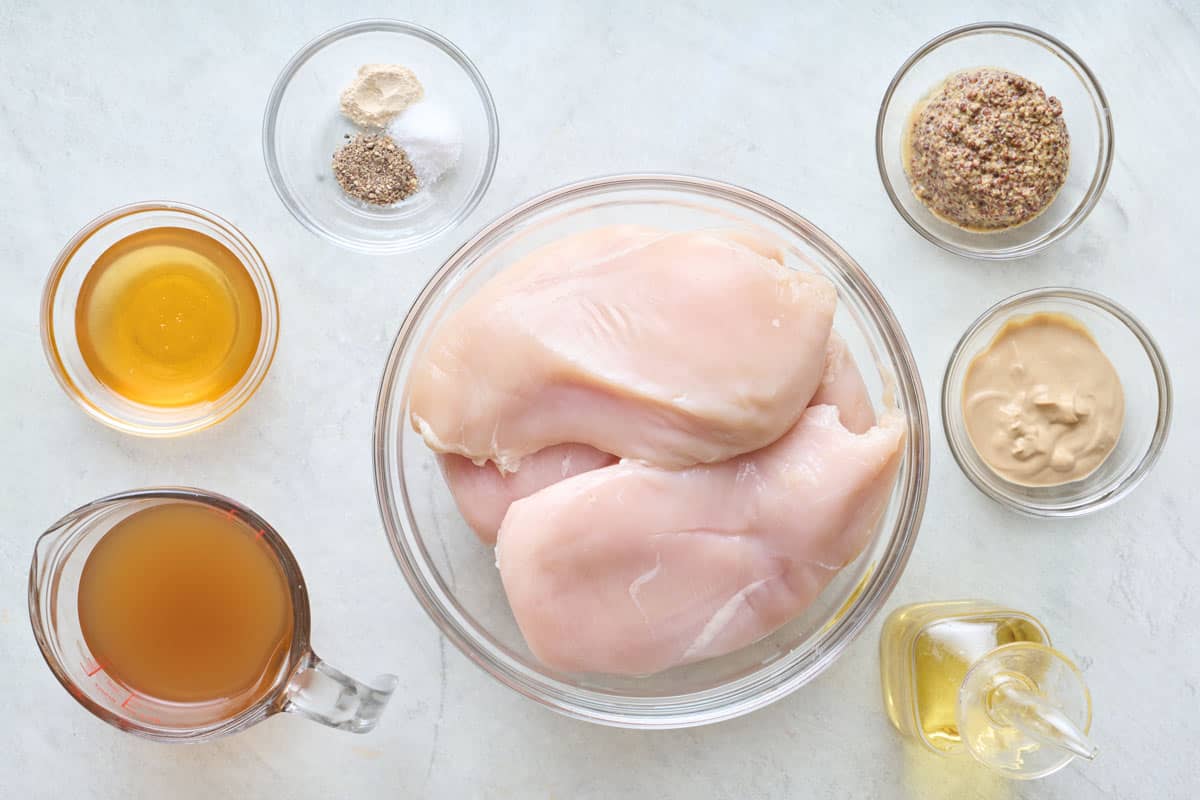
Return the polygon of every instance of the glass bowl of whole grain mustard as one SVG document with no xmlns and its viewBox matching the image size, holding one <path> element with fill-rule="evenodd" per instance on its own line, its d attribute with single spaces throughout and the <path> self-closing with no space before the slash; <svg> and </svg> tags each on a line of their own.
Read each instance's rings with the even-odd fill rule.
<svg viewBox="0 0 1200 800">
<path fill-rule="evenodd" d="M 1113 124 L 1107 99 L 1093 72 L 1071 48 L 1048 34 L 1016 23 L 982 22 L 951 29 L 921 46 L 900 68 L 884 94 L 877 121 L 875 141 L 877 162 L 884 188 L 902 218 L 925 239 L 950 252 L 972 258 L 996 260 L 1020 258 L 1042 250 L 1076 228 L 1087 217 L 1103 192 L 1113 160 Z"/>
<path fill-rule="evenodd" d="M 1172 413 L 1172 389 L 1168 369 L 1159 348 L 1143 324 L 1125 308 L 1100 294 L 1071 287 L 1046 287 L 1019 293 L 995 304 L 970 325 L 953 350 L 943 380 L 941 407 L 944 429 L 950 451 L 967 478 L 988 497 L 1016 511 L 1039 517 L 1079 517 L 1109 506 L 1124 498 L 1144 479 L 1158 459 L 1168 434 Z"/>
</svg>

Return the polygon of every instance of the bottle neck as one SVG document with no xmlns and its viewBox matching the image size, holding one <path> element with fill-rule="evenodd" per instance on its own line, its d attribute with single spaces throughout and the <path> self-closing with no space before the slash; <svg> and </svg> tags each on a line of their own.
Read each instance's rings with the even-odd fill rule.
<svg viewBox="0 0 1200 800">
<path fill-rule="evenodd" d="M 1071 661 L 1050 646 L 1031 642 L 1015 642 L 995 648 L 977 660 L 968 671 L 960 687 L 958 701 L 958 728 L 965 747 L 976 759 L 1008 777 L 1025 779 L 1045 776 L 1063 767 L 1075 758 L 1094 759 L 1097 750 L 1086 737 L 1091 719 L 1090 695 L 1079 671 Z"/>
<path fill-rule="evenodd" d="M 1028 681 L 1015 676 L 998 676 L 993 687 L 985 697 L 985 706 L 989 715 L 998 726 L 1013 728 L 1041 746 L 1058 748 L 1089 761 L 1095 758 L 1097 749 L 1062 710 L 1046 701 Z"/>
</svg>

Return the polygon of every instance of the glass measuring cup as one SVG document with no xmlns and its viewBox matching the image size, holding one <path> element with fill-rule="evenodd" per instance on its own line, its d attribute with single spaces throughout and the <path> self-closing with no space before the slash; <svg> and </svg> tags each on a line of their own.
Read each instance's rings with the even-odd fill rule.
<svg viewBox="0 0 1200 800">
<path fill-rule="evenodd" d="M 310 619 L 307 591 L 299 566 L 278 532 L 253 511 L 221 495 L 193 488 L 167 487 L 128 491 L 95 500 L 67 514 L 48 529 L 37 541 L 30 573 L 29 606 L 33 630 L 44 657 L 59 682 L 92 714 L 124 731 L 163 742 L 200 742 L 242 730 L 278 712 L 293 712 L 338 729 L 364 734 L 375 726 L 396 685 L 395 675 L 383 675 L 368 684 L 355 680 L 320 660 L 309 645 Z M 79 581 L 87 558 L 95 546 L 117 523 L 146 508 L 180 501 L 204 505 L 241 521 L 271 552 L 286 579 L 291 598 L 293 631 L 289 650 L 269 687 L 257 701 L 231 714 L 228 704 L 218 702 L 180 703 L 150 697 L 126 685 L 97 662 L 83 637 L 78 608 Z"/>
</svg>

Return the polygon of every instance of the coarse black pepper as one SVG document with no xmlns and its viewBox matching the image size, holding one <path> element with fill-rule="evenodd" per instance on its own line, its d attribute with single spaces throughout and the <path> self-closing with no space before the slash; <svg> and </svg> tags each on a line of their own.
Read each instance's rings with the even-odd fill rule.
<svg viewBox="0 0 1200 800">
<path fill-rule="evenodd" d="M 343 191 L 349 196 L 370 204 L 384 206 L 396 203 L 414 194 L 421 186 L 406 152 L 387 135 L 360 133 L 336 151 L 332 161 L 332 170 Z"/>
</svg>

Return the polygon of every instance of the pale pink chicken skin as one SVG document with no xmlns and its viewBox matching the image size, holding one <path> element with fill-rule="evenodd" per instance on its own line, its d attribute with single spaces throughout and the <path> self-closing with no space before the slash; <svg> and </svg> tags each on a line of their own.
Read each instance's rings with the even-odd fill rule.
<svg viewBox="0 0 1200 800">
<path fill-rule="evenodd" d="M 673 472 L 627 461 L 567 478 L 511 505 L 500 529 L 496 553 L 503 584 L 518 625 L 534 655 L 547 666 L 563 671 L 642 675 L 728 653 L 766 636 L 803 611 L 841 568 L 862 552 L 887 502 L 899 463 L 904 429 L 899 413 L 887 412 L 878 426 L 861 435 L 844 429 L 833 406 L 810 407 L 787 434 L 768 448 L 723 462 Z"/>
<path fill-rule="evenodd" d="M 479 466 L 490 460 L 505 472 L 517 469 L 523 459 L 547 447 L 572 441 L 623 457 L 672 468 L 717 462 L 767 445 L 788 431 L 818 387 L 837 294 L 825 277 L 789 270 L 765 255 L 778 253 L 768 245 L 752 249 L 718 232 L 663 233 L 632 225 L 588 231 L 536 251 L 494 278 L 436 328 L 417 363 L 410 383 L 412 423 L 435 452 L 461 454 Z"/>
<path fill-rule="evenodd" d="M 860 371 L 844 340 L 834 331 L 830 336 L 827 345 L 825 364 L 820 383 L 808 405 L 832 405 L 837 407 L 841 423 L 853 433 L 863 433 L 876 424 L 876 416 L 867 387 Z"/>
<path fill-rule="evenodd" d="M 494 545 L 502 520 L 511 503 L 563 479 L 617 462 L 616 457 L 586 445 L 568 444 L 550 446 L 523 459 L 517 471 L 503 474 L 490 463 L 477 467 L 467 458 L 454 454 L 442 454 L 439 459 L 446 482 L 464 519 L 484 544 Z"/>
</svg>

